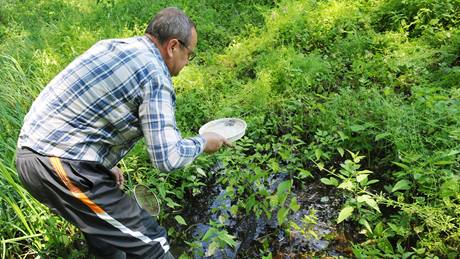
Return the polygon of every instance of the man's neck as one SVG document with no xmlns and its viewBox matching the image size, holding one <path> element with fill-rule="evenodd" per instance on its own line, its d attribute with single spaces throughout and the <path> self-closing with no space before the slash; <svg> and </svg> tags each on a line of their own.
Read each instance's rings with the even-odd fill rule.
<svg viewBox="0 0 460 259">
<path fill-rule="evenodd" d="M 163 52 L 164 52 L 164 51 L 161 44 L 160 43 L 154 36 L 148 33 L 146 33 L 145 36 L 150 39 L 150 40 L 157 48 L 160 52 L 163 58 L 163 60 L 165 56 Z"/>
</svg>

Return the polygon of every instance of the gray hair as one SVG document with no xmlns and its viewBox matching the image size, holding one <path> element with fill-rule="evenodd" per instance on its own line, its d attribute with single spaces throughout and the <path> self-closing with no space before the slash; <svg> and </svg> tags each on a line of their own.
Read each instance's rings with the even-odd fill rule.
<svg viewBox="0 0 460 259">
<path fill-rule="evenodd" d="M 162 44 L 168 40 L 172 38 L 176 38 L 181 41 L 187 46 L 190 44 L 192 28 L 197 28 L 193 22 L 184 12 L 177 8 L 173 7 L 162 9 L 162 10 L 155 15 L 150 22 L 145 32 L 153 36 Z"/>
</svg>

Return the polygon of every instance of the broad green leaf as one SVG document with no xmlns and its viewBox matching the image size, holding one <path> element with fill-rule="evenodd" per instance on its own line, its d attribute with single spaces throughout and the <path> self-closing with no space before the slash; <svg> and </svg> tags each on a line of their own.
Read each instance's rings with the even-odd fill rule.
<svg viewBox="0 0 460 259">
<path fill-rule="evenodd" d="M 379 182 L 379 180 L 375 179 L 368 181 L 367 185 L 369 185 Z"/>
<path fill-rule="evenodd" d="M 341 140 L 345 140 L 348 139 L 348 136 L 347 136 L 341 131 L 336 132 L 338 133 L 341 139 Z"/>
<path fill-rule="evenodd" d="M 331 177 L 329 178 L 331 182 L 334 186 L 338 186 L 339 184 L 337 179 L 333 177 Z"/>
<path fill-rule="evenodd" d="M 452 196 L 454 196 L 458 194 L 460 188 L 459 187 L 458 180 L 454 178 L 451 178 L 443 183 L 440 188 L 440 195 L 442 198 Z"/>
<path fill-rule="evenodd" d="M 163 199 L 165 200 L 163 201 L 165 201 L 167 206 L 174 209 L 175 208 L 180 207 L 181 205 L 173 201 L 171 198 L 167 197 Z"/>
<path fill-rule="evenodd" d="M 282 193 L 277 196 L 278 198 L 278 202 L 280 206 L 283 206 L 285 203 L 289 193 L 287 192 L 283 192 L 285 193 Z"/>
<path fill-rule="evenodd" d="M 393 187 L 391 191 L 392 192 L 393 192 L 400 190 L 407 190 L 411 188 L 411 182 L 407 181 L 409 180 L 402 180 L 398 181 Z"/>
<path fill-rule="evenodd" d="M 353 187 L 353 183 L 351 181 L 347 180 L 345 180 L 345 181 L 341 183 L 338 187 L 339 188 L 348 190 L 352 191 L 354 186 Z"/>
<path fill-rule="evenodd" d="M 292 185 L 292 181 L 291 180 L 287 180 L 282 182 L 278 185 L 277 189 L 277 193 L 276 195 L 278 196 L 287 192 L 291 190 L 290 189 Z"/>
<path fill-rule="evenodd" d="M 293 197 L 290 202 L 289 207 L 289 208 L 295 212 L 296 212 L 300 209 L 300 205 L 297 203 L 297 199 L 294 197 Z"/>
<path fill-rule="evenodd" d="M 377 243 L 377 246 L 383 251 L 387 254 L 394 254 L 394 251 L 392 245 L 386 237 L 382 238 L 381 237 Z"/>
<path fill-rule="evenodd" d="M 320 181 L 326 185 L 328 185 L 337 186 L 338 184 L 338 183 L 337 179 L 336 179 L 332 177 L 328 178 L 321 178 Z"/>
<path fill-rule="evenodd" d="M 441 161 L 437 161 L 432 164 L 439 165 L 447 165 L 452 164 L 457 162 L 454 160 L 445 160 Z"/>
<path fill-rule="evenodd" d="M 177 215 L 174 217 L 177 222 L 182 225 L 187 225 L 186 221 L 185 220 L 182 216 L 178 215 Z"/>
<path fill-rule="evenodd" d="M 299 178 L 304 179 L 309 177 L 313 178 L 313 176 L 310 171 L 303 169 L 299 168 L 298 171 L 299 169 L 298 174 Z"/>
<path fill-rule="evenodd" d="M 270 195 L 272 196 L 268 196 L 267 198 L 269 201 L 270 206 L 273 208 L 277 206 L 278 204 L 278 197 L 274 196 L 276 195 Z"/>
<path fill-rule="evenodd" d="M 249 212 L 256 203 L 255 194 L 252 194 L 247 200 L 245 205 L 246 213 L 250 213 Z"/>
<path fill-rule="evenodd" d="M 315 155 L 317 160 L 319 160 L 320 159 L 323 152 L 319 149 L 315 149 Z"/>
<path fill-rule="evenodd" d="M 452 150 L 445 156 L 452 156 L 456 155 L 460 153 L 460 150 Z"/>
<path fill-rule="evenodd" d="M 234 239 L 235 237 L 229 234 L 225 231 L 224 231 L 220 233 L 218 237 L 220 240 L 224 242 L 231 247 L 235 247 L 236 245 L 236 241 Z"/>
<path fill-rule="evenodd" d="M 219 248 L 219 244 L 215 241 L 213 241 L 209 246 L 205 254 L 206 257 L 212 257 L 215 253 L 218 248 Z"/>
<path fill-rule="evenodd" d="M 338 147 L 337 150 L 341 156 L 342 158 L 344 154 L 344 149 L 340 147 Z"/>
<path fill-rule="evenodd" d="M 350 128 L 353 132 L 357 132 L 365 130 L 367 128 L 363 125 L 354 125 L 350 126 Z"/>
<path fill-rule="evenodd" d="M 356 175 L 356 179 L 358 183 L 360 183 L 366 180 L 367 180 L 368 176 L 368 174 L 361 174 L 357 176 Z"/>
<path fill-rule="evenodd" d="M 216 235 L 218 232 L 218 230 L 212 227 L 211 228 L 210 227 L 202 238 L 203 241 L 207 241 L 208 240 L 212 237 Z"/>
<path fill-rule="evenodd" d="M 376 236 L 381 236 L 383 233 L 384 228 L 383 223 L 384 222 L 379 222 L 375 227 L 373 232 L 374 232 Z"/>
<path fill-rule="evenodd" d="M 362 202 L 364 202 L 372 208 L 380 212 L 380 210 L 376 202 L 371 196 L 367 195 L 362 195 L 357 197 L 357 201 L 361 203 Z"/>
<path fill-rule="evenodd" d="M 197 168 L 197 173 L 205 177 L 207 177 L 207 176 L 204 170 L 200 168 Z"/>
<path fill-rule="evenodd" d="M 323 184 L 328 185 L 333 185 L 329 179 L 327 178 L 321 178 L 320 180 Z"/>
<path fill-rule="evenodd" d="M 238 212 L 238 206 L 236 205 L 232 205 L 230 209 L 231 214 L 234 216 L 236 216 Z"/>
<path fill-rule="evenodd" d="M 317 163 L 317 166 L 320 171 L 322 171 L 324 169 L 324 165 L 321 161 L 320 163 Z"/>
<path fill-rule="evenodd" d="M 278 211 L 277 215 L 278 223 L 281 226 L 283 224 L 287 217 L 289 210 L 287 208 L 283 207 L 281 207 Z"/>
<path fill-rule="evenodd" d="M 371 227 L 369 223 L 366 219 L 362 218 L 359 221 L 360 224 L 362 225 L 371 233 L 373 232 Z"/>
<path fill-rule="evenodd" d="M 337 220 L 337 224 L 341 223 L 343 221 L 352 215 L 353 210 L 354 212 L 354 207 L 349 206 L 345 206 L 340 212 Z"/>
</svg>

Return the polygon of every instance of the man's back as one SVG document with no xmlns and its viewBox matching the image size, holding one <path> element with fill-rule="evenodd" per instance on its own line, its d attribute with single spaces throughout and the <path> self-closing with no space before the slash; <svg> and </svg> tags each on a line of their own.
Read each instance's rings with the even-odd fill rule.
<svg viewBox="0 0 460 259">
<path fill-rule="evenodd" d="M 171 85 L 171 78 L 158 50 L 154 46 L 147 37 L 135 37 L 126 39 L 104 40 L 97 43 L 74 61 L 50 82 L 33 104 L 25 119 L 18 142 L 18 146 L 28 147 L 41 154 L 65 158 L 98 162 L 110 168 L 129 151 L 132 146 L 142 135 L 141 123 L 139 121 L 139 107 L 148 92 L 156 91 L 152 87 L 151 81 L 164 81 L 164 85 Z"/>
</svg>

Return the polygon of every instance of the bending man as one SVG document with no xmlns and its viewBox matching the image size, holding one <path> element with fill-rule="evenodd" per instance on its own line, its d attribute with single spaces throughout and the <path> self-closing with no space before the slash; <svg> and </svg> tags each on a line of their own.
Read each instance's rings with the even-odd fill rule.
<svg viewBox="0 0 460 259">
<path fill-rule="evenodd" d="M 186 139 L 181 137 L 175 122 L 175 95 L 171 77 L 178 75 L 181 70 L 195 56 L 194 52 L 197 42 L 197 32 L 194 24 L 181 10 L 174 8 L 167 8 L 160 11 L 149 24 L 144 36 L 123 39 L 101 40 L 72 62 L 47 85 L 34 102 L 24 121 L 18 141 L 17 168 L 21 180 L 28 191 L 38 200 L 81 229 L 93 254 L 101 258 L 159 258 L 171 258 L 165 231 L 150 215 L 120 189 L 123 181 L 121 170 L 115 166 L 140 138 L 144 137 L 152 163 L 161 170 L 170 171 L 187 165 L 203 152 L 215 152 L 228 142 L 218 134 L 205 134 Z"/>
</svg>

